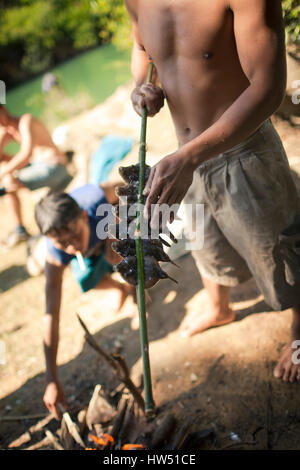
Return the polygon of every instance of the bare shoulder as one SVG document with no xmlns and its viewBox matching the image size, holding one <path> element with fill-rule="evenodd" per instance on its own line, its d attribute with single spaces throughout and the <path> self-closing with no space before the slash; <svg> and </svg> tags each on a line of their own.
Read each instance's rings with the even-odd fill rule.
<svg viewBox="0 0 300 470">
<path fill-rule="evenodd" d="M 30 126 L 33 122 L 35 118 L 34 118 L 32 114 L 28 113 L 26 113 L 22 115 L 19 121 L 19 127 L 20 129 L 26 127 Z"/>
<path fill-rule="evenodd" d="M 132 19 L 137 20 L 138 14 L 138 0 L 125 0 L 125 4 L 129 14 L 130 15 Z"/>
<path fill-rule="evenodd" d="M 252 1 L 244 0 L 227 0 L 226 2 L 231 10 L 238 13 L 243 13 L 248 16 L 248 20 L 251 21 L 252 18 L 260 17 L 262 21 L 271 26 L 275 26 L 276 24 L 281 22 L 282 14 L 282 9 L 281 0 L 250 0 Z"/>
</svg>

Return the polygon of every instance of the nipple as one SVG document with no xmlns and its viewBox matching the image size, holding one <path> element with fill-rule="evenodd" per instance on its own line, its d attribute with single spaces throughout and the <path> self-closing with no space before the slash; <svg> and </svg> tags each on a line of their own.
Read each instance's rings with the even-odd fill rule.
<svg viewBox="0 0 300 470">
<path fill-rule="evenodd" d="M 213 56 L 213 53 L 208 51 L 206 52 L 204 52 L 202 56 L 204 57 L 202 58 L 209 59 Z"/>
</svg>

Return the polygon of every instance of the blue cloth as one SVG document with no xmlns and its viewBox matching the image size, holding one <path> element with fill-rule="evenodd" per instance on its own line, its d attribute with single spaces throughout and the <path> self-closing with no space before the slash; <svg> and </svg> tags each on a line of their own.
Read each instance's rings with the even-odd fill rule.
<svg viewBox="0 0 300 470">
<path fill-rule="evenodd" d="M 99 184 L 108 179 L 108 176 L 113 167 L 126 156 L 133 146 L 134 142 L 134 138 L 128 138 L 112 135 L 108 135 L 102 139 L 101 145 L 92 155 L 89 168 L 89 183 Z"/>
<path fill-rule="evenodd" d="M 104 248 L 98 256 L 86 257 L 83 259 L 87 268 L 83 271 L 80 270 L 76 257 L 56 248 L 47 236 L 47 245 L 48 251 L 52 256 L 66 266 L 71 262 L 73 273 L 83 292 L 84 292 L 96 286 L 105 274 L 113 272 L 112 266 L 106 261 Z M 96 215 L 97 209 L 100 205 L 108 204 L 107 200 L 101 187 L 97 185 L 87 184 L 71 192 L 70 195 L 77 203 L 81 209 L 87 212 L 90 231 L 90 237 L 88 246 L 88 250 L 92 249 L 99 241 L 96 231 L 97 224 L 107 216 L 107 212 L 102 216 Z M 113 217 L 112 212 L 108 216 Z"/>
</svg>

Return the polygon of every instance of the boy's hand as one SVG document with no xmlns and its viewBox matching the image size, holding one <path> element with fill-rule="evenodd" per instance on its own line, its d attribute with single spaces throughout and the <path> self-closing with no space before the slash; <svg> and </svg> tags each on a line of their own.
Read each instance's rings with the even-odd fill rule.
<svg viewBox="0 0 300 470">
<path fill-rule="evenodd" d="M 60 402 L 66 409 L 67 406 L 65 401 L 63 389 L 61 383 L 58 381 L 52 381 L 47 384 L 43 399 L 44 402 L 48 410 L 54 415 L 55 419 L 59 420 L 60 416 L 59 405 Z"/>
<path fill-rule="evenodd" d="M 142 110 L 145 105 L 147 108 L 148 116 L 154 116 L 163 107 L 164 103 L 164 95 L 163 90 L 158 86 L 151 83 L 147 84 L 144 84 L 135 88 L 131 94 L 131 98 L 135 111 L 142 117 Z"/>
</svg>

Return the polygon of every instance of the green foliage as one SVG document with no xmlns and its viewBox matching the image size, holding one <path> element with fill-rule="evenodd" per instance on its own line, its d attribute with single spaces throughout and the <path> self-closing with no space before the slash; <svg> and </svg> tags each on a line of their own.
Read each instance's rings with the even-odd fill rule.
<svg viewBox="0 0 300 470">
<path fill-rule="evenodd" d="M 300 7 L 299 0 L 283 0 L 282 5 L 284 17 L 285 27 L 287 36 L 287 40 L 290 44 L 292 42 L 298 45 L 300 44 Z"/>
<path fill-rule="evenodd" d="M 86 49 L 103 42 L 108 42 L 118 32 L 126 13 L 122 0 L 117 1 L 87 0 L 26 0 L 6 2 L 2 0 L 2 13 L 0 17 L 0 60 L 2 65 L 1 78 L 9 84 L 14 83 L 35 73 L 41 72 L 73 55 L 78 51 Z"/>
<path fill-rule="evenodd" d="M 124 0 L 91 0 L 91 4 L 94 11 L 97 11 L 101 18 L 100 27 L 100 36 L 103 41 L 112 41 L 119 49 L 130 49 L 132 46 L 132 36 L 130 19 L 126 9 Z"/>
</svg>

